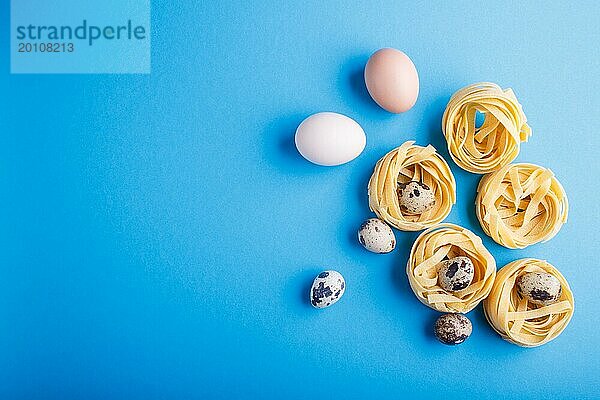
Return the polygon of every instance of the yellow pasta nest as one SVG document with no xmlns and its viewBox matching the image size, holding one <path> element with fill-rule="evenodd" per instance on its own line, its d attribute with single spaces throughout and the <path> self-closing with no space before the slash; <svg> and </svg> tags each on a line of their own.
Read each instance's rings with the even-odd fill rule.
<svg viewBox="0 0 600 400">
<path fill-rule="evenodd" d="M 414 145 L 414 141 L 407 141 L 399 147 L 389 152 L 381 159 L 377 163 L 368 185 L 369 204 L 370 208 L 377 216 L 396 228 L 406 231 L 416 231 L 424 229 L 439 223 L 446 218 L 455 202 L 456 183 L 448 165 L 442 157 L 438 154 L 433 146 L 429 145 L 425 147 Z M 435 202 L 432 208 L 418 215 L 403 213 L 400 207 L 397 192 L 398 185 L 404 184 L 411 181 L 417 181 L 423 183 L 433 190 Z"/>
<path fill-rule="evenodd" d="M 492 255 L 483 245 L 481 239 L 472 232 L 462 227 L 448 223 L 444 223 L 431 228 L 423 232 L 416 240 L 412 247 L 408 261 L 406 271 L 411 288 L 419 300 L 424 304 L 441 312 L 448 312 L 467 313 L 479 304 L 490 293 L 496 274 L 496 264 Z M 467 256 L 474 264 L 474 275 L 472 283 L 465 289 L 455 292 L 447 292 L 438 285 L 438 272 L 442 261 L 447 258 L 453 258 L 459 256 Z"/>
<path fill-rule="evenodd" d="M 491 293 L 484 302 L 484 312 L 489 323 L 505 340 L 524 347 L 535 347 L 546 343 L 557 337 L 567 326 L 572 316 L 574 309 L 574 302 L 573 295 L 566 280 L 555 267 L 545 261 L 530 258 L 526 258 L 511 262 L 498 271 Z M 558 302 L 546 306 L 542 306 L 531 303 L 519 294 L 516 285 L 517 278 L 529 272 L 543 272 L 551 274 L 561 282 L 562 292 Z"/>
<path fill-rule="evenodd" d="M 532 244 L 548 240 L 555 236 L 567 219 L 568 213 L 568 200 L 563 188 L 550 170 L 533 164 L 512 164 L 483 177 L 478 185 L 476 201 L 476 213 L 483 230 L 498 243 L 509 248 L 524 248 Z"/>
<path fill-rule="evenodd" d="M 504 90 L 494 83 L 483 82 L 471 85 L 459 90 L 451 97 L 443 116 L 442 127 L 452 159 L 462 168 L 473 173 L 488 173 L 508 164 L 514 160 L 519 152 L 521 142 L 526 141 L 531 134 L 531 128 L 526 124 L 527 120 L 520 105 L 511 89 Z M 485 119 L 481 127 L 476 127 L 476 118 L 477 112 L 484 114 Z"/>
</svg>

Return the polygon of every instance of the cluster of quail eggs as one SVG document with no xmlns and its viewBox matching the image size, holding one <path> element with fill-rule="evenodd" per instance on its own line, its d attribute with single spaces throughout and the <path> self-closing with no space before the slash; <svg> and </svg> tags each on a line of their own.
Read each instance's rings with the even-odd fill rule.
<svg viewBox="0 0 600 400">
<path fill-rule="evenodd" d="M 538 272 L 530 272 L 519 277 L 516 282 L 518 294 L 533 304 L 541 306 L 545 306 L 556 302 L 560 297 L 562 290 L 559 280 L 550 274 Z M 439 263 L 437 271 L 438 286 L 448 293 L 455 293 L 465 290 L 472 284 L 475 274 L 475 267 L 473 261 L 465 255 L 450 258 L 446 258 Z M 378 218 L 369 218 L 362 223 L 358 230 L 358 241 L 368 251 L 379 254 L 391 253 L 396 247 L 396 239 L 392 228 L 385 222 Z M 310 300 L 312 305 L 317 308 L 326 308 L 337 302 L 345 292 L 345 281 L 342 275 L 336 271 L 323 271 L 315 279 L 310 290 Z M 407 214 L 418 215 L 430 209 L 435 205 L 435 197 L 433 191 L 425 184 L 416 181 L 412 181 L 407 183 L 398 185 L 397 195 L 401 210 Z M 471 335 L 473 328 L 471 321 L 465 315 L 457 313 L 447 313 L 442 315 L 436 320 L 433 329 L 436 338 L 442 343 L 448 345 L 456 345 L 464 342 Z"/>
<path fill-rule="evenodd" d="M 561 285 L 558 279 L 548 273 L 530 272 L 519 277 L 517 281 L 517 289 L 519 294 L 533 304 L 544 306 L 554 303 L 559 300 L 562 290 Z M 465 290 L 472 284 L 475 273 L 475 267 L 473 261 L 467 256 L 461 255 L 443 260 L 438 265 L 438 285 L 446 292 L 453 293 Z M 391 253 L 395 248 L 397 242 L 392 228 L 383 220 L 376 218 L 370 218 L 363 222 L 358 229 L 358 241 L 368 251 L 379 254 Z M 325 308 L 337 302 L 343 294 L 345 289 L 345 281 L 341 274 L 335 271 L 324 271 L 315 278 L 311 290 L 311 304 L 317 308 Z M 435 336 L 441 343 L 449 345 L 456 345 L 464 342 L 471 334 L 473 329 L 471 321 L 465 315 L 456 313 L 448 313 L 440 316 L 436 321 L 433 328 Z M 430 209 L 435 203 L 435 197 L 430 188 L 420 182 L 412 181 L 405 184 L 399 185 L 397 193 L 399 203 L 403 212 L 417 215 Z"/>
<path fill-rule="evenodd" d="M 381 254 L 389 253 L 396 248 L 396 239 L 393 231 L 387 223 L 377 218 L 370 218 L 362 223 L 358 231 L 358 239 L 364 248 L 372 252 Z M 343 294 L 345 289 L 345 282 L 343 277 L 338 271 L 322 271 L 314 280 L 310 292 L 310 300 L 312 305 L 317 308 L 325 308 L 337 302 Z M 435 199 L 432 189 L 420 182 L 412 181 L 403 185 L 399 185 L 398 192 L 398 198 L 402 209 L 409 213 L 419 214 L 431 208 L 435 203 Z"/>
<path fill-rule="evenodd" d="M 521 276 L 517 281 L 517 289 L 519 294 L 533 304 L 544 306 L 554 303 L 559 299 L 562 291 L 560 281 L 551 274 L 538 272 L 531 272 Z M 465 290 L 472 284 L 475 274 L 475 267 L 473 262 L 469 257 L 462 255 L 451 258 L 446 258 L 440 262 L 437 271 L 438 285 L 446 292 L 453 293 Z M 364 248 L 375 253 L 388 253 L 395 249 L 396 240 L 392 229 L 382 220 L 375 218 L 371 218 L 362 223 L 358 231 L 358 239 Z M 448 313 L 440 316 L 434 324 L 435 337 L 442 343 L 449 345 L 456 345 L 464 342 L 472 333 L 472 323 L 465 315 L 457 313 Z M 425 212 L 435 204 L 435 198 L 428 187 L 418 182 L 409 182 L 408 184 L 400 185 L 397 192 L 398 200 L 402 210 L 414 214 Z"/>
<path fill-rule="evenodd" d="M 396 239 L 393 231 L 389 225 L 380 219 L 376 218 L 370 218 L 362 223 L 358 230 L 358 240 L 364 248 L 374 253 L 384 254 L 393 251 L 396 246 Z M 317 308 L 325 308 L 337 302 L 345 292 L 345 280 L 339 272 L 330 270 L 321 272 L 314 280 L 310 290 L 310 303 Z M 398 186 L 398 199 L 403 211 L 412 214 L 420 214 L 430 209 L 435 203 L 434 192 L 426 185 L 415 180 Z M 463 279 L 463 275 L 458 274 L 456 278 L 448 279 L 449 284 L 460 284 L 459 279 Z"/>
<path fill-rule="evenodd" d="M 465 256 L 458 256 L 441 262 L 438 271 L 438 283 L 441 288 L 450 293 L 464 290 L 472 283 L 474 276 L 474 265 L 471 259 Z M 443 314 L 438 318 L 434 326 L 435 336 L 444 344 L 454 345 L 462 343 L 469 337 L 472 332 L 472 323 L 465 315 L 454 313 Z"/>
<path fill-rule="evenodd" d="M 440 263 L 438 277 L 439 284 L 446 292 L 465 290 L 472 282 L 474 275 L 474 265 L 468 257 L 460 256 L 445 260 Z M 375 253 L 388 253 L 395 249 L 396 240 L 392 229 L 382 220 L 375 218 L 371 218 L 362 223 L 358 231 L 358 239 L 365 249 Z M 417 181 L 412 181 L 398 185 L 397 194 L 401 212 L 412 215 L 419 215 L 432 208 L 435 204 L 435 197 L 433 192 L 427 185 Z M 444 344 L 459 344 L 466 340 L 472 332 L 472 324 L 468 318 L 460 314 L 449 313 L 441 316 L 434 325 L 435 336 Z"/>
<path fill-rule="evenodd" d="M 383 220 L 376 218 L 370 218 L 363 222 L 358 229 L 358 240 L 365 249 L 373 253 L 384 254 L 392 252 L 396 246 L 396 239 L 392 228 Z M 440 287 L 449 292 L 454 292 L 464 290 L 472 283 L 474 275 L 474 264 L 468 257 L 459 256 L 441 261 L 439 266 L 438 279 Z M 345 280 L 338 271 L 323 271 L 315 279 L 310 290 L 310 300 L 312 305 L 317 308 L 326 308 L 337 302 L 345 292 Z M 398 186 L 397 193 L 399 204 L 403 212 L 414 215 L 420 214 L 430 209 L 435 205 L 435 197 L 433 191 L 425 184 L 416 181 L 412 181 Z M 464 342 L 470 335 L 472 331 L 472 324 L 465 315 L 451 313 L 442 315 L 436 322 L 434 328 L 435 336 L 444 344 L 458 344 Z"/>
</svg>

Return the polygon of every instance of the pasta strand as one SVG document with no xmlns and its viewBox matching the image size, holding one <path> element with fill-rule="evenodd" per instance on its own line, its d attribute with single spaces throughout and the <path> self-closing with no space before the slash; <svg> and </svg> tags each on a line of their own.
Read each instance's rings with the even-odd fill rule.
<svg viewBox="0 0 600 400">
<path fill-rule="evenodd" d="M 443 115 L 442 124 L 442 129 L 447 142 L 449 152 L 453 160 L 462 168 L 470 172 L 482 174 L 494 171 L 512 162 L 519 153 L 521 142 L 526 141 L 531 134 L 531 128 L 526 124 L 527 120 L 520 105 L 511 89 L 504 90 L 494 83 L 483 82 L 470 85 L 459 90 L 451 98 Z M 477 112 L 485 114 L 485 119 L 482 125 L 477 128 L 475 121 Z"/>
<path fill-rule="evenodd" d="M 495 172 L 485 175 L 481 180 L 477 188 L 476 207 L 476 214 L 485 233 L 498 243 L 509 248 L 524 248 L 530 245 L 548 240 L 555 236 L 566 221 L 568 216 L 568 201 L 565 191 L 552 172 L 548 169 L 532 164 L 521 163 L 508 165 Z"/>
</svg>

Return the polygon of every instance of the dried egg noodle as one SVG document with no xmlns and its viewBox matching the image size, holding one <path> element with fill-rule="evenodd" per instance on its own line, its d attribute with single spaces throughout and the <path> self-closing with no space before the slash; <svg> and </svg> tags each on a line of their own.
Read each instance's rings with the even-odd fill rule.
<svg viewBox="0 0 600 400">
<path fill-rule="evenodd" d="M 471 85 L 457 91 L 451 98 L 444 113 L 442 121 L 442 129 L 447 142 L 450 155 L 457 165 L 470 172 L 483 174 L 496 170 L 510 163 L 515 159 L 519 152 L 521 142 L 526 141 L 532 133 L 522 109 L 511 88 L 504 90 L 494 83 L 483 82 Z M 477 112 L 483 113 L 486 117 L 481 127 L 476 127 L 476 118 Z"/>
<path fill-rule="evenodd" d="M 416 240 L 412 247 L 409 257 L 406 271 L 411 288 L 419 300 L 424 304 L 441 312 L 448 312 L 467 313 L 479 304 L 490 293 L 496 274 L 496 264 L 492 255 L 483 245 L 481 239 L 468 229 L 449 223 L 444 223 L 424 231 Z M 459 256 L 467 256 L 474 264 L 474 275 L 472 283 L 465 289 L 455 292 L 447 292 L 438 285 L 438 273 L 441 262 L 445 259 L 453 258 Z"/>
<path fill-rule="evenodd" d="M 565 328 L 571 319 L 574 309 L 574 302 L 573 295 L 567 282 L 557 269 L 545 261 L 529 258 L 512 261 L 498 271 L 491 293 L 484 302 L 484 312 L 489 323 L 505 340 L 524 347 L 535 347 L 546 343 L 557 337 Z M 530 272 L 543 272 L 551 274 L 561 282 L 562 292 L 558 302 L 545 306 L 533 304 L 519 294 L 515 283 L 518 277 Z"/>
<path fill-rule="evenodd" d="M 399 147 L 389 152 L 381 159 L 377 163 L 368 185 L 369 204 L 370 208 L 377 216 L 396 228 L 406 231 L 416 231 L 424 229 L 439 223 L 445 219 L 455 201 L 456 186 L 454 178 L 445 160 L 438 154 L 433 146 L 422 147 L 414 144 L 414 141 L 407 141 Z M 432 189 L 435 197 L 435 203 L 432 208 L 418 215 L 405 214 L 401 211 L 397 193 L 397 186 L 411 181 L 419 181 Z"/>
<path fill-rule="evenodd" d="M 485 233 L 490 236 L 498 243 L 509 248 L 524 248 L 530 245 L 551 239 L 560 229 L 567 219 L 568 213 L 568 200 L 563 188 L 550 170 L 533 164 L 512 164 L 483 177 L 478 185 L 476 201 L 476 214 Z"/>
</svg>

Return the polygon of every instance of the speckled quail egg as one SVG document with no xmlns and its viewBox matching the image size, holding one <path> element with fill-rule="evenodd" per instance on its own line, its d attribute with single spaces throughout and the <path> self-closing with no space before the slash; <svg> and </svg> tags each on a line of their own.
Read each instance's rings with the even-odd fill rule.
<svg viewBox="0 0 600 400">
<path fill-rule="evenodd" d="M 397 192 L 399 202 L 401 211 L 407 214 L 411 214 L 418 215 L 432 208 L 435 203 L 435 197 L 432 189 L 428 186 L 420 182 L 412 181 L 405 184 L 398 185 Z"/>
<path fill-rule="evenodd" d="M 517 280 L 517 288 L 519 293 L 529 301 L 532 303 L 544 306 L 552 304 L 558 301 L 562 293 L 562 288 L 559 280 L 554 276 L 550 274 L 541 272 L 530 272 L 520 276 Z"/>
<path fill-rule="evenodd" d="M 472 333 L 472 323 L 467 317 L 461 314 L 453 313 L 445 314 L 439 317 L 435 323 L 435 334 L 439 341 L 445 344 L 452 345 L 456 345 L 465 341 Z"/>
<path fill-rule="evenodd" d="M 459 256 L 441 262 L 441 266 L 438 272 L 438 280 L 440 287 L 447 291 L 453 292 L 462 290 L 468 287 L 471 283 L 474 277 L 474 265 L 470 258 L 463 256 Z"/>
<path fill-rule="evenodd" d="M 310 303 L 316 308 L 325 308 L 337 302 L 341 298 L 345 291 L 345 281 L 343 277 L 339 272 L 331 270 L 320 272 L 320 274 L 314 279 L 310 292 Z"/>
<path fill-rule="evenodd" d="M 395 235 L 390 227 L 386 223 L 379 219 L 375 218 L 371 218 L 362 223 L 358 231 L 358 239 L 365 249 L 375 253 L 388 253 L 395 249 L 396 242 Z"/>
</svg>

